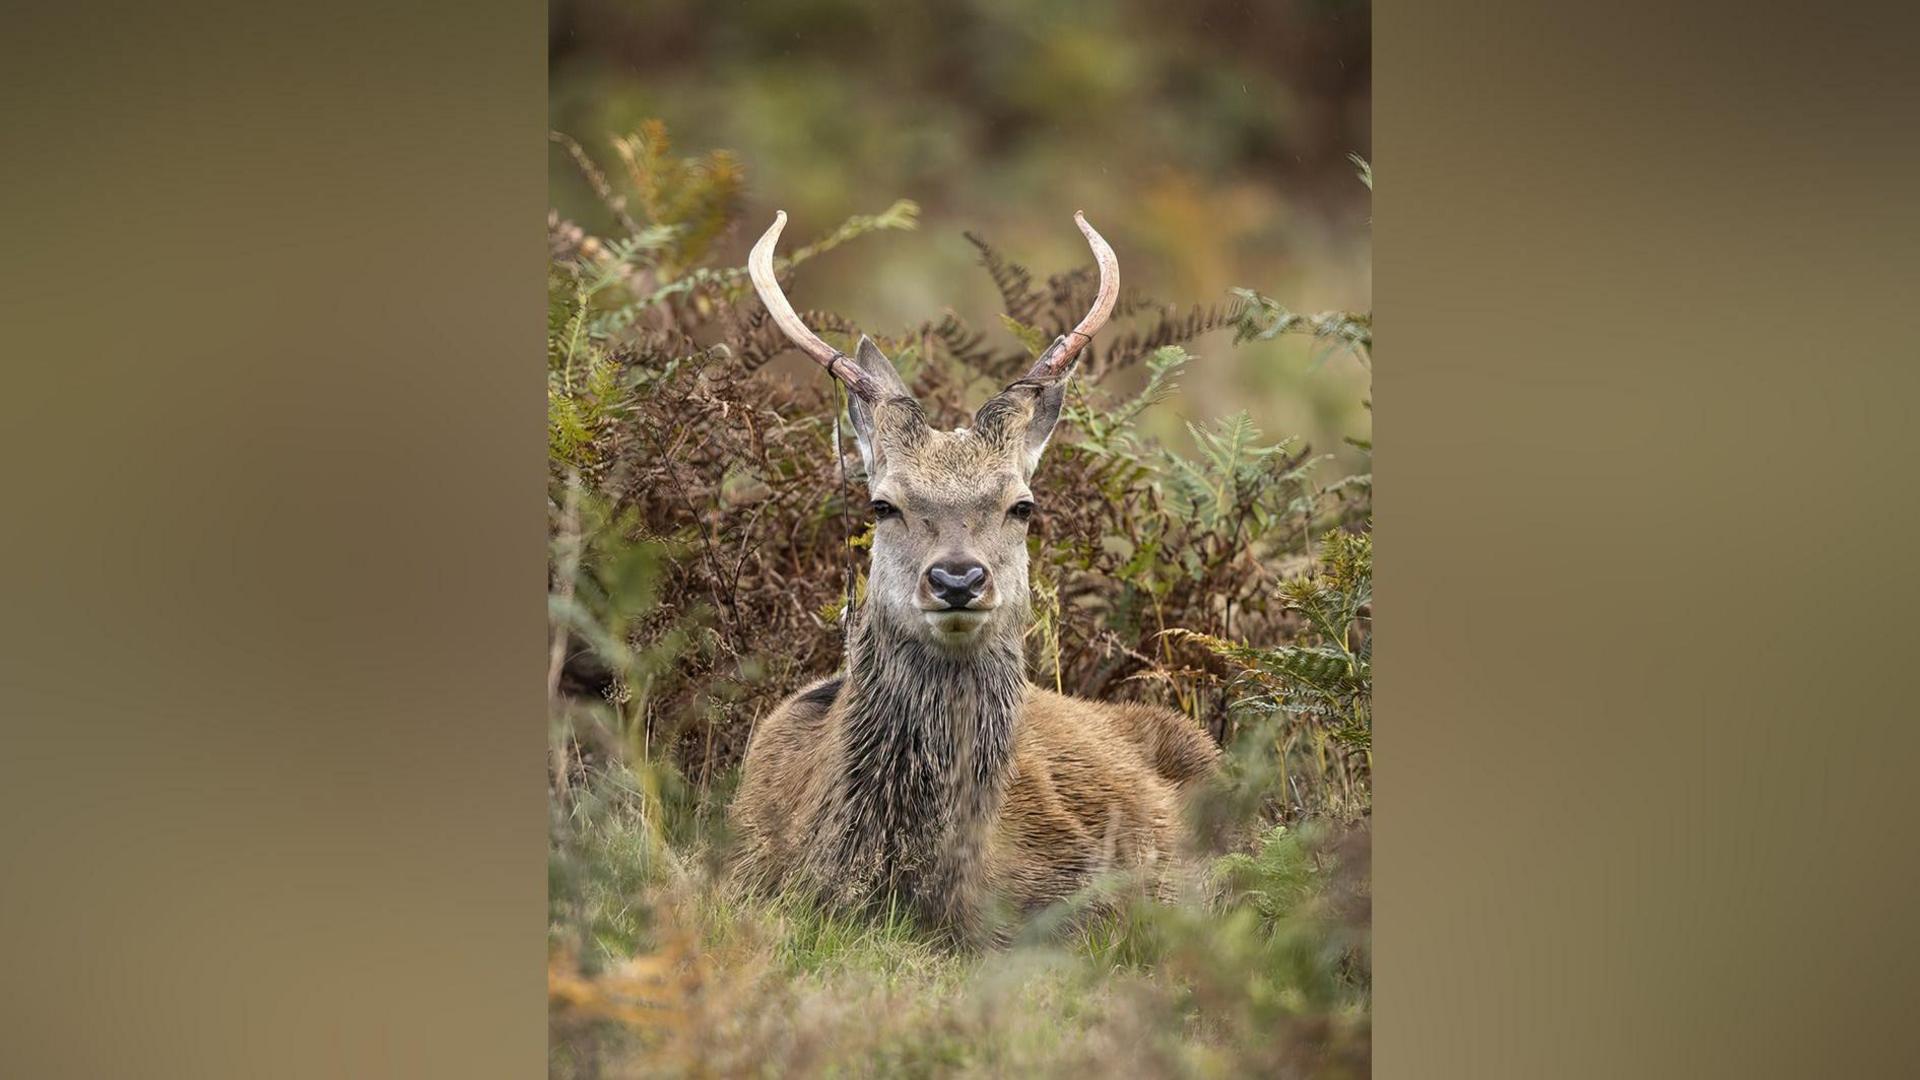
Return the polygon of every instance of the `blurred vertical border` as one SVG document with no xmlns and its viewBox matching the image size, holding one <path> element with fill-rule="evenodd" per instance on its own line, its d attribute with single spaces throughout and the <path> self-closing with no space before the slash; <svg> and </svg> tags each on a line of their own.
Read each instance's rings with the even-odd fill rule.
<svg viewBox="0 0 1920 1080">
<path fill-rule="evenodd" d="M 77 4 L 10 10 L 5 37 L 4 330 L 5 647 L 0 649 L 4 898 L 0 1074 L 17 1077 L 530 1076 L 544 1063 L 543 413 L 541 372 L 545 193 L 543 8 L 491 1 L 478 4 Z"/>
</svg>

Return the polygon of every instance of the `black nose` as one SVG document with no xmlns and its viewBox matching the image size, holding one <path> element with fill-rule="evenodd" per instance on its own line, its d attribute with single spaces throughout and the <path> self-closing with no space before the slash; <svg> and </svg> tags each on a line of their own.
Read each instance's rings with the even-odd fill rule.
<svg viewBox="0 0 1920 1080">
<path fill-rule="evenodd" d="M 963 607 L 986 590 L 987 575 L 986 567 L 976 562 L 959 561 L 949 561 L 935 564 L 926 572 L 931 592 L 951 608 Z"/>
</svg>

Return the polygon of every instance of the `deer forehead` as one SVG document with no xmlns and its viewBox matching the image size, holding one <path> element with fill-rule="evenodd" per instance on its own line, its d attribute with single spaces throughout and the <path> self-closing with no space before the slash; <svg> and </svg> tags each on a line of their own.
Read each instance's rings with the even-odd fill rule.
<svg viewBox="0 0 1920 1080">
<path fill-rule="evenodd" d="M 916 445 L 900 447 L 889 455 L 885 475 L 874 489 L 875 496 L 926 513 L 1002 510 L 1002 503 L 1026 493 L 1017 453 L 1002 440 L 982 439 L 977 433 L 963 429 L 951 432 L 926 431 Z"/>
</svg>

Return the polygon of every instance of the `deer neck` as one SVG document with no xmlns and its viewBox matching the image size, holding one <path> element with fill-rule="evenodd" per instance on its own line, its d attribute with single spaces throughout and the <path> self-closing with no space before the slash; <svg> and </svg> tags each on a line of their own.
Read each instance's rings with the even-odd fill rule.
<svg viewBox="0 0 1920 1080">
<path fill-rule="evenodd" d="M 838 788 L 843 866 L 869 882 L 945 909 L 971 895 L 980 871 L 987 834 L 1000 807 L 1010 769 L 1015 719 L 1026 685 L 1023 652 L 1018 634 L 999 634 L 964 654 L 889 629 L 871 610 L 856 630 L 849 653 L 847 681 L 842 694 L 846 764 Z"/>
</svg>

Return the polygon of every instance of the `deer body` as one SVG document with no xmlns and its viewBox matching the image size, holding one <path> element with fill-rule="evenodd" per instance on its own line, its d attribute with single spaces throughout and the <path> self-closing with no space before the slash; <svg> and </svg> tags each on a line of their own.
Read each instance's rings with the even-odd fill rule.
<svg viewBox="0 0 1920 1080">
<path fill-rule="evenodd" d="M 876 688 L 864 680 L 889 677 L 855 660 L 854 671 L 816 683 L 779 705 L 755 730 L 733 815 L 743 843 L 741 868 L 763 889 L 798 883 L 849 905 L 886 892 L 903 899 L 928 920 L 976 936 L 996 902 L 1022 914 L 1062 899 L 1106 868 L 1152 866 L 1178 849 L 1180 798 L 1188 786 L 1208 774 L 1218 754 L 1210 739 L 1182 715 L 1150 705 L 1098 703 L 1054 693 L 1028 684 L 1016 662 L 1002 662 L 998 672 L 981 672 L 975 690 L 937 695 L 940 683 L 901 671 L 908 684 Z"/>
<path fill-rule="evenodd" d="M 924 919 L 977 939 L 998 907 L 1025 912 L 1066 896 L 1105 868 L 1152 867 L 1177 850 L 1180 798 L 1213 767 L 1218 749 L 1194 724 L 1173 711 L 1140 704 L 1103 704 L 1040 690 L 1026 681 L 1023 643 L 1030 616 L 1026 531 L 1035 504 L 1028 483 L 1057 419 L 1072 358 L 1110 312 L 1118 281 L 1110 248 L 1079 218 L 1102 266 L 1100 298 L 1086 320 L 1044 353 L 1032 372 L 981 406 L 970 429 L 934 431 L 886 357 L 866 338 L 850 359 L 810 334 L 780 294 L 770 263 L 783 214 L 749 260 L 756 286 L 782 328 L 851 390 L 850 410 L 876 516 L 867 603 L 857 615 L 844 672 L 795 694 L 760 722 L 751 741 L 732 815 L 742 838 L 739 872 L 760 888 L 800 886 L 851 905 L 882 898 L 902 900 Z"/>
</svg>

